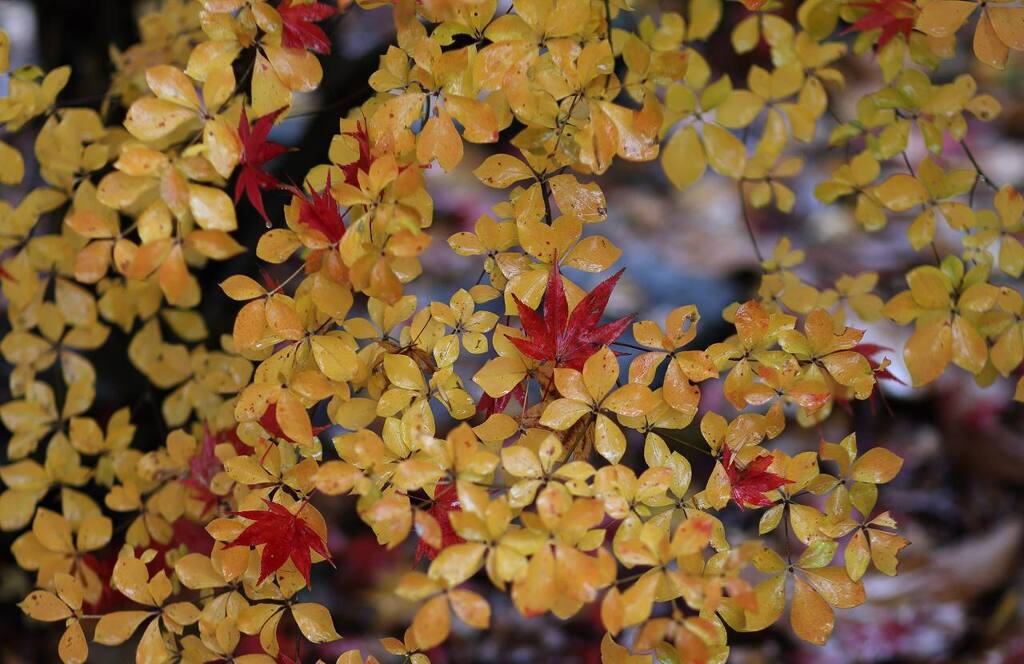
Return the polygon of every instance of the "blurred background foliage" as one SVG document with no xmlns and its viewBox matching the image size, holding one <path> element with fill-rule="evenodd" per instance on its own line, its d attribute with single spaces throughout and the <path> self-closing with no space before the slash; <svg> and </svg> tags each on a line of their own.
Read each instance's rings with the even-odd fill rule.
<svg viewBox="0 0 1024 664">
<path fill-rule="evenodd" d="M 734 662 L 986 662 L 1024 662 L 1024 613 L 1020 605 L 1024 574 L 1020 549 L 1024 516 L 1024 404 L 1013 403 L 1007 390 L 977 388 L 969 375 L 953 369 L 927 389 L 913 391 L 895 382 L 883 382 L 881 396 L 837 414 L 823 429 L 789 429 L 781 444 L 789 454 L 817 448 L 819 439 L 836 440 L 852 429 L 865 448 L 879 441 L 907 460 L 903 471 L 882 497 L 912 544 L 904 553 L 899 577 L 866 576 L 868 603 L 844 613 L 828 646 L 818 649 L 795 640 L 782 622 L 770 631 L 731 638 Z M 718 313 L 731 302 L 747 298 L 756 283 L 757 264 L 733 181 L 713 176 L 678 194 L 656 165 L 620 162 L 600 181 L 609 202 L 609 238 L 623 250 L 624 277 L 606 312 L 613 317 L 636 311 L 641 319 L 661 320 L 677 304 L 696 303 L 703 315 L 701 344 L 718 341 L 729 333 Z M 844 156 L 824 144 L 829 125 L 803 150 L 807 166 L 792 183 L 797 199 L 792 215 L 766 209 L 749 211 L 757 243 L 766 255 L 783 235 L 808 255 L 800 273 L 810 282 L 829 283 L 844 272 L 879 271 L 883 296 L 901 290 L 905 271 L 917 262 L 898 227 L 867 236 L 857 226 L 850 207 L 817 204 L 813 188 Z M 12 65 L 34 62 L 46 69 L 69 63 L 75 72 L 62 98 L 98 108 L 111 74 L 111 53 L 122 54 L 137 39 L 136 20 L 151 4 L 148 0 L 0 0 L 0 24 L 12 37 Z M 329 543 L 339 570 L 318 580 L 313 599 L 330 607 L 344 641 L 303 657 L 332 659 L 342 647 L 378 650 L 377 636 L 400 633 L 414 607 L 388 592 L 413 554 L 412 547 L 386 552 L 354 514 L 353 501 L 335 500 L 318 505 L 335 527 Z M 300 99 L 292 117 L 275 129 L 272 139 L 296 148 L 273 163 L 280 180 L 299 182 L 311 166 L 322 161 L 340 119 L 370 96 L 367 80 L 393 37 L 389 10 L 348 12 L 325 23 L 334 40 L 333 54 L 325 60 L 322 88 Z M 598 662 L 602 630 L 596 606 L 564 624 L 551 617 L 523 619 L 505 596 L 492 590 L 488 597 L 495 613 L 491 631 L 457 633 L 431 658 L 436 662 Z M 500 199 L 497 192 L 485 190 L 469 171 L 489 153 L 508 150 L 501 144 L 475 147 L 458 171 L 430 183 L 436 206 L 433 244 L 422 258 L 426 275 L 415 282 L 414 294 L 436 300 L 473 281 L 472 263 L 456 256 L 442 239 L 459 230 L 471 230 L 474 221 Z M 971 126 L 972 150 L 995 182 L 1024 186 L 1024 62 L 1015 56 L 1003 72 L 985 68 L 964 48 L 944 67 L 950 72 L 971 71 L 982 91 L 996 95 L 1006 109 L 998 121 Z M 33 584 L 10 558 L 11 533 L 0 536 L 0 664 L 54 661 L 59 628 L 30 620 L 14 605 Z M 135 445 L 152 450 L 165 435 L 158 413 L 160 397 L 120 354 L 126 339 L 115 334 L 93 361 L 100 368 L 97 407 L 108 414 L 128 403 L 139 426 Z M 216 285 L 229 274 L 254 274 L 259 267 L 253 252 L 206 268 L 201 311 L 213 333 L 230 331 L 236 309 Z M 747 14 L 741 3 L 728 3 L 717 37 L 709 43 L 708 61 L 735 80 L 745 80 L 747 67 L 768 56 L 765 48 L 737 58 L 728 44 L 729 30 Z M 847 56 L 842 63 L 849 85 L 837 100 L 839 117 L 853 117 L 856 100 L 879 85 L 867 56 Z M 264 223 L 248 205 L 239 208 L 239 242 L 253 247 Z M 869 339 L 900 349 L 907 331 L 883 322 L 870 325 Z M 681 10 L 679 0 L 641 1 L 641 11 Z M 703 408 L 727 411 L 718 389 L 705 389 Z M 906 378 L 899 352 L 888 352 L 896 376 Z M 27 131 L 16 139 L 23 153 L 30 156 L 33 137 Z M 111 566 L 117 552 L 107 550 L 92 562 Z M 911 144 L 910 158 L 915 163 L 925 156 L 924 146 Z M 103 648 L 94 661 L 118 661 L 113 650 Z M 943 256 L 958 248 L 937 238 Z M 756 534 L 756 518 L 737 526 Z M 203 531 L 178 533 L 180 537 L 204 537 Z M 639 13 L 622 15 L 618 21 L 634 21 Z M 697 466 L 709 460 L 694 454 Z"/>
</svg>

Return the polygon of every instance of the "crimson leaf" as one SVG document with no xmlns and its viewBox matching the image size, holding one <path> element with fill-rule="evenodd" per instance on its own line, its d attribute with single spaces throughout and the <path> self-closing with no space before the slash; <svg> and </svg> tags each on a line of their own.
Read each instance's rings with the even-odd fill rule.
<svg viewBox="0 0 1024 664">
<path fill-rule="evenodd" d="M 449 516 L 451 512 L 460 510 L 460 506 L 455 485 L 449 484 L 438 488 L 432 505 L 427 511 L 437 522 L 441 532 L 441 549 L 464 541 L 455 531 Z M 425 556 L 432 561 L 440 551 L 420 538 L 417 544 L 415 558 L 417 562 Z"/>
<path fill-rule="evenodd" d="M 329 55 L 331 48 L 330 40 L 323 30 L 315 24 L 337 13 L 336 8 L 315 1 L 307 4 L 295 4 L 294 0 L 282 0 L 281 4 L 277 7 L 277 11 L 281 18 L 283 30 L 282 41 L 283 46 L 291 48 L 299 48 Z"/>
<path fill-rule="evenodd" d="M 249 510 L 231 513 L 254 521 L 227 546 L 252 546 L 265 545 L 261 557 L 259 583 L 278 570 L 290 559 L 304 578 L 306 585 L 310 586 L 311 549 L 334 566 L 324 539 L 299 516 L 280 504 L 264 499 L 268 510 Z"/>
<path fill-rule="evenodd" d="M 568 367 L 581 370 L 586 360 L 604 345 L 613 343 L 632 321 L 636 315 L 630 315 L 604 325 L 598 325 L 614 288 L 623 271 L 618 272 L 598 285 L 579 302 L 570 315 L 568 311 L 568 303 L 557 262 L 553 260 L 545 294 L 542 315 L 514 296 L 526 339 L 510 339 L 524 355 L 540 361 L 551 361 L 558 367 Z"/>
<path fill-rule="evenodd" d="M 876 29 L 882 29 L 878 44 L 878 48 L 882 48 L 897 35 L 902 35 L 908 40 L 915 24 L 918 8 L 911 0 L 871 0 L 863 2 L 852 2 L 852 6 L 869 10 L 844 31 L 844 34 L 852 31 L 863 32 Z"/>
<path fill-rule="evenodd" d="M 262 198 L 262 191 L 280 187 L 281 184 L 276 177 L 266 172 L 264 164 L 288 150 L 278 143 L 269 142 L 267 138 L 277 118 L 284 110 L 283 108 L 258 118 L 251 126 L 243 106 L 238 129 L 238 133 L 243 145 L 239 164 L 241 168 L 236 180 L 234 194 L 234 203 L 238 203 L 243 192 L 252 206 L 260 213 L 269 229 L 271 224 L 265 210 Z"/>
<path fill-rule="evenodd" d="M 722 461 L 731 485 L 731 491 L 732 499 L 741 507 L 766 507 L 771 505 L 775 502 L 765 494 L 769 492 L 793 481 L 768 471 L 773 461 L 773 456 L 769 454 L 762 455 L 754 459 L 744 468 L 740 468 L 733 458 L 733 454 L 729 446 L 725 445 Z"/>
<path fill-rule="evenodd" d="M 319 192 L 308 194 L 297 187 L 285 184 L 284 189 L 300 199 L 299 223 L 304 225 L 323 234 L 333 244 L 339 242 L 344 235 L 346 230 L 343 217 L 341 213 L 337 202 L 331 193 L 331 174 L 328 173 L 325 187 Z"/>
</svg>

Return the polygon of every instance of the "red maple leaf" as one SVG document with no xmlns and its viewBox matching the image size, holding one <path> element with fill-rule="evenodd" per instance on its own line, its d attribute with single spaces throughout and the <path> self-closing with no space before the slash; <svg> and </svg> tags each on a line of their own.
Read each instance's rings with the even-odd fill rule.
<svg viewBox="0 0 1024 664">
<path fill-rule="evenodd" d="M 868 9 L 868 11 L 850 26 L 844 30 L 844 34 L 852 31 L 861 32 L 877 29 L 882 29 L 878 44 L 878 48 L 882 48 L 897 35 L 901 34 L 907 40 L 912 30 L 919 10 L 912 0 L 870 0 L 870 1 L 850 3 L 855 7 Z"/>
<path fill-rule="evenodd" d="M 239 136 L 243 145 L 239 164 L 242 168 L 237 177 L 234 192 L 234 203 L 238 203 L 243 192 L 252 206 L 260 213 L 269 229 L 271 224 L 265 210 L 262 198 L 262 190 L 278 188 L 282 185 L 277 178 L 264 170 L 266 163 L 288 150 L 285 146 L 268 141 L 267 138 L 277 118 L 285 109 L 280 109 L 259 118 L 251 126 L 243 106 L 238 129 Z"/>
<path fill-rule="evenodd" d="M 604 325 L 598 325 L 613 289 L 622 273 L 623 269 L 599 284 L 579 302 L 570 315 L 568 311 L 568 303 L 556 259 L 552 265 L 545 294 L 543 316 L 514 296 L 526 339 L 509 338 L 523 354 L 536 360 L 553 362 L 557 367 L 568 367 L 581 370 L 585 361 L 604 345 L 610 344 L 618 338 L 636 315 L 630 315 Z"/>
<path fill-rule="evenodd" d="M 793 481 L 767 471 L 775 458 L 769 454 L 764 454 L 751 461 L 746 467 L 741 469 L 734 461 L 732 450 L 725 444 L 722 461 L 731 485 L 731 496 L 739 507 L 765 507 L 770 506 L 775 502 L 765 494 L 769 492 Z"/>
<path fill-rule="evenodd" d="M 101 556 L 93 553 L 84 553 L 81 558 L 82 569 L 79 574 L 87 573 L 84 567 L 97 576 L 101 583 L 101 593 L 96 603 L 84 602 L 83 610 L 91 614 L 108 613 L 124 604 L 126 600 L 122 594 L 113 588 L 110 582 L 117 559 L 116 553 L 108 551 Z"/>
<path fill-rule="evenodd" d="M 888 370 L 888 363 L 884 364 L 875 357 L 880 353 L 891 352 L 891 348 L 875 344 L 867 343 L 862 343 L 853 347 L 852 350 L 864 356 L 867 360 L 873 372 L 879 380 L 888 380 L 896 382 L 902 385 L 907 384 Z"/>
<path fill-rule="evenodd" d="M 259 267 L 261 280 L 267 291 L 275 291 L 279 290 L 281 286 L 269 271 L 262 267 Z"/>
<path fill-rule="evenodd" d="M 503 413 L 511 401 L 513 397 L 522 405 L 525 401 L 526 395 L 526 391 L 522 382 L 514 387 L 511 391 L 501 397 L 495 398 L 484 393 L 479 400 L 476 411 L 478 414 L 482 413 L 485 418 L 497 413 Z"/>
<path fill-rule="evenodd" d="M 213 478 L 223 470 L 223 464 L 214 452 L 219 441 L 206 425 L 204 432 L 202 447 L 190 460 L 188 476 L 181 482 L 195 492 L 197 498 L 204 503 L 204 512 L 215 506 L 219 499 L 210 489 Z"/>
<path fill-rule="evenodd" d="M 363 123 L 357 123 L 355 131 L 345 132 L 345 135 L 355 138 L 359 149 L 359 155 L 358 159 L 348 164 L 340 166 L 345 178 L 345 182 L 350 185 L 355 187 L 359 187 L 358 175 L 359 171 L 368 172 L 374 161 L 371 149 L 370 141 L 367 129 Z"/>
<path fill-rule="evenodd" d="M 322 191 L 308 194 L 301 189 L 291 185 L 284 185 L 285 189 L 300 199 L 299 223 L 320 232 L 333 244 L 339 242 L 344 235 L 346 230 L 345 223 L 337 202 L 331 193 L 331 176 L 328 172 L 326 183 Z"/>
<path fill-rule="evenodd" d="M 282 20 L 283 33 L 282 38 L 282 45 L 291 48 L 299 48 L 323 54 L 329 54 L 331 49 L 331 42 L 323 30 L 315 24 L 337 13 L 336 8 L 315 1 L 308 4 L 295 4 L 293 0 L 283 0 L 276 9 Z"/>
<path fill-rule="evenodd" d="M 464 542 L 462 538 L 456 534 L 449 517 L 449 512 L 460 511 L 460 504 L 458 500 L 457 491 L 454 485 L 448 484 L 436 491 L 433 504 L 427 511 L 437 522 L 441 531 L 441 549 L 456 544 Z M 424 556 L 431 560 L 435 559 L 440 550 L 432 546 L 421 538 L 418 542 L 414 561 L 419 562 Z"/>
<path fill-rule="evenodd" d="M 313 528 L 297 514 L 282 505 L 263 499 L 268 509 L 231 512 L 235 516 L 240 516 L 254 521 L 227 546 L 250 546 L 265 545 L 261 557 L 259 583 L 278 570 L 290 559 L 303 577 L 308 588 L 310 584 L 311 550 L 317 553 L 333 566 L 334 564 L 325 542 Z"/>
</svg>

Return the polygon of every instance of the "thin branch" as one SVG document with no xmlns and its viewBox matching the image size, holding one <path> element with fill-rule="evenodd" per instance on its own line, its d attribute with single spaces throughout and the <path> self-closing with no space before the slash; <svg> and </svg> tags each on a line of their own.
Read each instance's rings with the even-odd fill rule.
<svg viewBox="0 0 1024 664">
<path fill-rule="evenodd" d="M 604 0 L 604 6 L 608 41 L 610 50 L 614 53 L 612 33 L 612 24 L 610 0 Z"/>
<path fill-rule="evenodd" d="M 965 154 L 968 158 L 975 170 L 977 175 L 977 179 L 983 182 L 994 191 L 998 191 L 998 187 L 984 171 L 981 167 L 967 144 L 965 139 L 961 139 L 959 142 Z"/>
<path fill-rule="evenodd" d="M 915 171 L 911 163 L 905 150 L 900 153 L 908 170 L 908 171 L 912 177 L 916 177 Z"/>
<path fill-rule="evenodd" d="M 763 264 L 764 258 L 762 253 L 758 245 L 748 212 L 745 196 L 743 189 L 743 180 L 737 181 L 737 188 L 739 197 L 743 220 L 759 265 Z"/>
<path fill-rule="evenodd" d="M 616 346 L 620 346 L 631 349 L 641 352 L 651 352 L 652 349 L 646 348 L 632 344 L 631 343 L 615 341 L 610 344 Z"/>
<path fill-rule="evenodd" d="M 714 455 L 711 451 L 689 441 L 665 434 L 663 430 L 653 431 L 653 432 L 671 442 L 676 443 L 693 450 L 714 458 Z"/>
<path fill-rule="evenodd" d="M 901 154 L 908 171 L 911 176 L 916 178 L 916 173 L 908 157 L 906 150 L 902 150 Z M 936 244 L 933 239 L 930 244 L 936 264 L 941 266 L 941 258 Z"/>
</svg>

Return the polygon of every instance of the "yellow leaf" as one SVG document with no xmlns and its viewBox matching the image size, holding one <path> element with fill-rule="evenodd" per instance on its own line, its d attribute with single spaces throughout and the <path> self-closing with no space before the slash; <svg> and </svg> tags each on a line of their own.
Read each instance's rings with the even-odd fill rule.
<svg viewBox="0 0 1024 664">
<path fill-rule="evenodd" d="M 408 390 L 421 391 L 425 389 L 425 385 L 421 371 L 413 359 L 405 355 L 392 355 L 385 356 L 383 363 L 384 369 L 388 379 L 394 386 Z"/>
<path fill-rule="evenodd" d="M 623 611 L 623 626 L 630 626 L 639 624 L 647 620 L 650 616 L 660 575 L 656 573 L 647 573 L 628 588 L 622 595 Z"/>
<path fill-rule="evenodd" d="M 271 330 L 283 339 L 296 340 L 301 339 L 304 335 L 304 327 L 291 299 L 280 295 L 274 295 L 267 300 L 265 309 L 266 321 Z"/>
<path fill-rule="evenodd" d="M 533 451 L 522 445 L 512 445 L 501 449 L 501 458 L 503 467 L 509 472 L 516 476 L 528 478 L 537 478 L 541 477 L 543 470 L 539 459 Z"/>
<path fill-rule="evenodd" d="M 345 381 L 352 380 L 359 368 L 359 361 L 354 350 L 339 337 L 318 335 L 311 338 L 310 342 L 317 365 L 326 377 L 335 381 Z"/>
<path fill-rule="evenodd" d="M 852 581 L 857 581 L 861 579 L 866 571 L 871 559 L 871 554 L 869 549 L 868 542 L 863 530 L 858 529 L 853 535 L 847 544 L 844 551 L 844 566 Z"/>
<path fill-rule="evenodd" d="M 946 310 L 951 309 L 950 287 L 947 279 L 941 270 L 933 266 L 920 266 L 910 271 L 907 275 L 907 281 L 915 302 L 923 308 L 927 309 Z"/>
<path fill-rule="evenodd" d="M 84 589 L 81 581 L 77 578 L 65 573 L 57 573 L 54 577 L 54 584 L 58 597 L 73 610 L 77 611 L 81 610 L 84 600 Z"/>
<path fill-rule="evenodd" d="M 215 569 L 209 557 L 198 553 L 190 553 L 179 559 L 174 566 L 175 573 L 177 577 L 185 587 L 196 590 L 220 587 L 225 585 L 225 581 Z"/>
<path fill-rule="evenodd" d="M 184 124 L 196 117 L 195 112 L 175 103 L 154 97 L 144 97 L 134 102 L 129 109 L 125 121 L 125 128 L 136 138 L 143 141 L 155 141 L 168 136 Z"/>
<path fill-rule="evenodd" d="M 252 109 L 252 117 L 261 117 L 291 104 L 291 91 L 279 78 L 270 62 L 262 53 L 258 51 L 253 69 L 251 89 Z M 229 51 L 223 55 L 225 60 L 229 55 L 233 61 L 235 54 Z M 195 56 L 189 60 L 196 60 Z M 193 65 L 190 61 L 190 70 Z M 226 66 L 230 66 L 229 60 Z M 206 55 L 207 51 L 202 54 Z"/>
<path fill-rule="evenodd" d="M 602 601 L 600 609 L 602 622 L 606 630 L 612 635 L 616 635 L 622 629 L 623 623 L 623 613 L 624 611 L 621 594 L 616 587 L 612 587 L 606 593 Z"/>
<path fill-rule="evenodd" d="M 98 643 L 111 646 L 118 645 L 129 639 L 143 622 L 155 614 L 147 611 L 118 611 L 102 615 L 96 626 L 94 640 Z"/>
<path fill-rule="evenodd" d="M 996 69 L 1003 69 L 1008 58 L 1009 48 L 1000 39 L 994 28 L 988 11 L 982 11 L 977 23 L 973 39 L 973 47 L 976 57 L 981 61 Z"/>
<path fill-rule="evenodd" d="M 342 637 L 335 630 L 331 616 L 326 607 L 316 603 L 298 603 L 291 606 L 292 616 L 300 630 L 307 640 L 313 643 L 325 643 L 337 640 Z"/>
<path fill-rule="evenodd" d="M 988 347 L 984 339 L 972 323 L 967 320 L 962 316 L 955 316 L 952 325 L 952 348 L 953 354 L 952 359 L 953 363 L 971 373 L 978 374 L 984 369 L 988 356 Z M 965 305 L 961 298 L 961 308 Z"/>
<path fill-rule="evenodd" d="M 233 275 L 220 284 L 221 288 L 230 299 L 241 301 L 250 300 L 265 294 L 266 290 L 257 282 L 249 277 L 242 275 Z"/>
<path fill-rule="evenodd" d="M 919 250 L 933 241 L 936 229 L 935 214 L 934 209 L 927 209 L 917 216 L 907 230 L 908 240 L 911 246 L 915 250 Z"/>
<path fill-rule="evenodd" d="M 722 0 L 697 0 L 688 6 L 687 20 L 688 28 L 687 38 L 691 40 L 705 40 L 712 34 L 722 17 Z"/>
<path fill-rule="evenodd" d="M 51 622 L 66 619 L 72 615 L 71 609 L 52 592 L 40 590 L 32 591 L 18 606 L 24 613 L 36 620 Z"/>
<path fill-rule="evenodd" d="M 162 662 L 170 659 L 170 653 L 160 628 L 160 621 L 156 620 L 150 622 L 144 631 L 136 650 L 136 660 L 146 662 Z"/>
<path fill-rule="evenodd" d="M 594 434 L 595 448 L 603 457 L 613 464 L 618 463 L 626 449 L 626 439 L 618 425 L 602 414 L 598 414 L 595 424 Z"/>
<path fill-rule="evenodd" d="M 235 209 L 230 197 L 222 190 L 217 188 L 198 185 L 190 185 L 188 189 L 189 197 L 189 207 L 192 214 L 199 226 L 208 230 L 214 230 L 231 231 L 237 228 Z"/>
<path fill-rule="evenodd" d="M 490 624 L 490 607 L 486 600 L 478 594 L 467 590 L 457 589 L 449 592 L 449 600 L 453 611 L 465 624 L 478 629 L 487 629 Z"/>
<path fill-rule="evenodd" d="M 449 546 L 443 549 L 431 564 L 428 571 L 430 578 L 443 581 L 449 587 L 454 587 L 466 580 L 478 571 L 483 562 L 483 556 L 486 552 L 486 545 L 478 543 L 461 543 Z"/>
<path fill-rule="evenodd" d="M 463 127 L 463 137 L 466 141 L 474 143 L 492 143 L 498 140 L 499 123 L 494 111 L 485 101 L 449 94 L 445 96 L 445 106 L 451 114 Z"/>
<path fill-rule="evenodd" d="M 500 356 L 489 360 L 473 377 L 474 382 L 481 386 L 488 395 L 494 398 L 502 397 L 516 387 L 526 376 L 526 371 L 521 361 L 516 358 Z"/>
<path fill-rule="evenodd" d="M 341 461 L 329 461 L 323 463 L 317 472 L 315 479 L 317 490 L 327 495 L 341 495 L 351 491 L 355 483 L 363 475 L 354 467 Z"/>
<path fill-rule="evenodd" d="M 288 390 L 284 390 L 280 393 L 277 403 L 276 414 L 277 422 L 286 436 L 300 445 L 308 444 L 313 437 L 311 424 L 308 412 L 299 400 Z"/>
<path fill-rule="evenodd" d="M 891 176 L 874 189 L 876 196 L 883 205 L 890 210 L 900 212 L 924 204 L 929 198 L 928 192 L 918 179 L 908 174 L 899 173 Z"/>
<path fill-rule="evenodd" d="M 0 184 L 7 185 L 15 185 L 20 184 L 24 177 L 24 161 L 19 150 L 0 140 Z"/>
<path fill-rule="evenodd" d="M 674 133 L 664 149 L 661 158 L 662 170 L 677 189 L 684 190 L 700 178 L 706 168 L 706 163 L 704 148 L 696 131 L 691 125 L 680 129 Z"/>
<path fill-rule="evenodd" d="M 316 88 L 322 77 L 322 68 L 316 55 L 304 49 L 287 48 L 264 43 L 261 49 L 282 84 L 289 90 L 295 92 L 310 92 Z"/>
<path fill-rule="evenodd" d="M 417 612 L 413 620 L 411 629 L 418 649 L 427 650 L 438 645 L 446 640 L 450 632 L 450 617 L 447 597 L 443 595 L 437 595 L 426 602 Z"/>
<path fill-rule="evenodd" d="M 296 233 L 287 229 L 273 229 L 261 235 L 257 245 L 256 253 L 259 258 L 270 263 L 279 264 L 287 259 L 302 245 Z"/>
<path fill-rule="evenodd" d="M 1019 51 L 1024 49 L 1024 9 L 1017 7 L 986 6 L 985 10 L 989 17 L 993 29 L 1000 42 L 1004 44 L 1011 49 Z"/>
<path fill-rule="evenodd" d="M 831 608 L 811 586 L 797 577 L 795 583 L 791 609 L 791 622 L 793 629 L 797 636 L 804 640 L 817 645 L 825 644 L 834 627 L 834 614 Z"/>
<path fill-rule="evenodd" d="M 630 417 L 641 417 L 653 409 L 657 403 L 657 399 L 648 387 L 634 383 L 629 383 L 617 389 L 604 400 L 603 407 L 621 416 Z"/>
<path fill-rule="evenodd" d="M 504 154 L 496 154 L 489 157 L 477 168 L 473 172 L 478 179 L 487 186 L 495 188 L 505 188 L 521 180 L 533 178 L 533 172 L 524 162 L 510 155 Z"/>
<path fill-rule="evenodd" d="M 808 582 L 823 599 L 831 606 L 837 608 L 852 608 L 861 604 L 865 601 L 865 595 L 862 583 L 852 581 L 844 568 L 836 567 L 827 567 L 822 569 L 810 570 L 805 570 Z"/>
<path fill-rule="evenodd" d="M 236 346 L 241 349 L 251 348 L 263 337 L 267 325 L 266 314 L 266 303 L 262 300 L 256 300 L 248 303 L 240 309 L 236 316 L 233 329 L 233 336 Z"/>
<path fill-rule="evenodd" d="M 573 175 L 563 174 L 552 177 L 547 180 L 556 203 L 561 211 L 566 214 L 572 214 L 585 223 L 599 222 L 606 218 L 607 212 L 607 206 L 604 194 L 596 183 L 581 184 Z"/>
<path fill-rule="evenodd" d="M 909 540 L 897 535 L 878 530 L 870 527 L 867 532 L 870 543 L 871 553 L 871 559 L 877 569 L 885 574 L 892 576 L 896 575 L 898 562 L 897 555 L 901 549 L 910 544 Z"/>
<path fill-rule="evenodd" d="M 708 162 L 713 169 L 720 174 L 733 178 L 741 178 L 746 164 L 746 150 L 742 142 L 730 132 L 714 124 L 704 124 L 704 144 Z"/>
<path fill-rule="evenodd" d="M 204 124 L 203 135 L 203 144 L 206 148 L 206 155 L 217 174 L 224 178 L 229 178 L 238 163 L 241 155 L 242 147 L 241 141 L 235 129 L 220 115 L 209 120 Z"/>
<path fill-rule="evenodd" d="M 588 236 L 575 245 L 565 257 L 564 264 L 588 272 L 601 272 L 608 269 L 620 258 L 622 251 L 609 240 L 602 236 Z"/>
<path fill-rule="evenodd" d="M 61 659 L 64 664 L 84 664 L 88 656 L 88 644 L 79 620 L 75 619 L 70 621 L 58 644 L 58 653 Z"/>
<path fill-rule="evenodd" d="M 463 146 L 462 139 L 456 129 L 447 111 L 443 108 L 439 108 L 436 115 L 430 118 L 417 136 L 417 158 L 420 164 L 428 165 L 436 158 L 442 169 L 447 172 L 452 170 L 461 162 L 463 154 Z"/>
<path fill-rule="evenodd" d="M 858 482 L 867 482 L 873 484 L 882 484 L 891 481 L 901 469 L 903 462 L 901 458 L 883 447 L 876 447 L 869 450 L 854 461 L 850 473 L 850 478 Z"/>
<path fill-rule="evenodd" d="M 32 531 L 42 545 L 47 549 L 54 552 L 69 553 L 74 551 L 71 528 L 67 520 L 59 514 L 43 508 L 38 508 L 33 522 Z"/>
<path fill-rule="evenodd" d="M 585 362 L 582 374 L 585 388 L 594 401 L 600 401 L 615 385 L 619 375 L 619 368 L 617 358 L 608 346 L 602 346 L 599 350 L 589 357 Z"/>
<path fill-rule="evenodd" d="M 584 415 L 592 411 L 592 407 L 588 404 L 568 399 L 558 399 L 547 405 L 539 421 L 542 425 L 559 431 L 566 430 L 574 424 Z"/>
<path fill-rule="evenodd" d="M 716 461 L 715 467 L 710 475 L 703 493 L 704 500 L 714 509 L 723 509 L 728 503 L 731 496 L 731 485 L 724 467 L 719 461 Z"/>
<path fill-rule="evenodd" d="M 196 111 L 200 109 L 200 102 L 193 83 L 182 71 L 171 65 L 157 65 L 146 70 L 145 75 L 147 83 L 151 91 L 159 98 Z"/>
<path fill-rule="evenodd" d="M 112 521 L 107 517 L 100 515 L 93 515 L 82 520 L 77 535 L 76 547 L 79 552 L 92 551 L 101 548 L 110 541 L 112 533 Z"/>
<path fill-rule="evenodd" d="M 180 244 L 174 244 L 169 253 L 164 259 L 157 271 L 157 280 L 169 303 L 173 305 L 180 305 L 185 297 L 187 289 L 189 285 L 190 277 Z"/>
<path fill-rule="evenodd" d="M 731 35 L 731 40 L 734 51 L 738 54 L 746 53 L 754 49 L 760 41 L 760 16 L 757 14 L 751 14 L 738 23 L 733 29 Z"/>
<path fill-rule="evenodd" d="M 938 378 L 953 359 L 953 337 L 950 321 L 942 319 L 936 319 L 920 324 L 905 345 L 903 354 L 906 365 L 915 387 L 927 384 Z"/>
<path fill-rule="evenodd" d="M 530 559 L 526 567 L 525 573 L 513 583 L 512 594 L 513 602 L 521 613 L 526 616 L 535 616 L 543 613 L 550 609 L 555 600 L 556 592 L 554 570 L 555 566 L 554 559 L 550 546 L 544 545 Z"/>
<path fill-rule="evenodd" d="M 754 121 L 764 106 L 764 100 L 757 95 L 747 90 L 739 89 L 732 91 L 724 101 L 715 108 L 715 119 L 723 127 L 732 129 L 745 127 Z"/>
<path fill-rule="evenodd" d="M 916 21 L 916 27 L 922 31 L 934 37 L 948 37 L 954 35 L 971 13 L 978 7 L 977 3 L 961 0 L 937 0 L 924 6 Z"/>
</svg>

